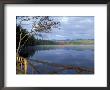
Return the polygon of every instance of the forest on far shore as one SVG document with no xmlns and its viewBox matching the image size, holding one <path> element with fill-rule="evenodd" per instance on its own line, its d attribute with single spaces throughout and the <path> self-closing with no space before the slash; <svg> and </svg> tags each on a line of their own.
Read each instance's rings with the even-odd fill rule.
<svg viewBox="0 0 110 90">
<path fill-rule="evenodd" d="M 32 35 L 30 36 L 28 35 L 22 40 L 21 44 L 23 44 L 25 40 L 26 42 L 24 43 L 26 44 L 22 47 L 26 46 L 30 46 L 41 45 L 83 45 L 81 44 L 86 45 L 94 44 L 94 40 L 92 39 L 84 39 L 70 40 L 44 40 L 43 38 L 37 39 L 39 38 L 34 38 L 36 37 Z M 29 32 L 25 29 L 22 29 L 23 28 L 19 26 L 16 26 L 16 33 L 17 31 L 16 36 L 16 40 L 19 41 L 20 28 L 21 28 L 21 30 L 23 34 L 22 33 L 23 36 Z M 19 42 L 16 42 L 16 49 L 18 46 L 17 47 L 18 43 Z M 26 40 L 29 36 L 29 39 L 27 41 Z"/>
</svg>

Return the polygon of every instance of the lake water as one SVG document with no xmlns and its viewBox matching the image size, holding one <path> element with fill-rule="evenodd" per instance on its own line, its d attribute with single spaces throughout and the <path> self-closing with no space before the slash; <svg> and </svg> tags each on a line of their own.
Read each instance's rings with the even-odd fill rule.
<svg viewBox="0 0 110 90">
<path fill-rule="evenodd" d="M 92 45 L 74 45 L 76 46 L 70 45 L 42 45 L 38 46 L 35 46 L 31 47 L 30 52 L 34 47 L 35 51 L 32 55 L 28 57 L 31 61 L 36 61 L 37 60 L 46 62 L 51 63 L 65 65 L 67 66 L 71 66 L 83 68 L 90 69 L 94 70 L 94 46 Z M 39 63 L 37 64 L 34 63 L 36 62 L 33 62 L 37 68 L 39 70 L 40 74 L 50 74 L 48 73 L 55 74 L 76 74 L 80 73 L 76 70 L 70 69 L 65 70 L 63 69 L 62 71 L 62 68 L 56 67 L 51 66 L 51 65 Z M 88 74 L 88 72 L 83 72 L 83 74 Z M 29 69 L 28 70 L 31 74 L 31 70 Z M 92 73 L 93 75 L 93 72 Z"/>
</svg>

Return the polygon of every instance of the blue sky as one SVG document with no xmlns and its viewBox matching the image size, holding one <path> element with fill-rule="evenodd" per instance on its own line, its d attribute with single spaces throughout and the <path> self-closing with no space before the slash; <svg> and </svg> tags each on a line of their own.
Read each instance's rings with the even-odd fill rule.
<svg viewBox="0 0 110 90">
<path fill-rule="evenodd" d="M 58 22 L 59 20 L 61 24 L 60 28 L 61 28 L 60 30 L 56 28 L 51 31 L 53 32 L 49 33 L 42 33 L 43 37 L 43 39 L 50 40 L 64 40 L 71 39 L 69 40 L 82 39 L 94 39 L 94 17 L 92 16 L 59 16 L 57 17 L 53 17 L 53 18 L 58 20 Z M 27 25 L 23 26 L 27 29 L 31 28 L 31 27 Z"/>
</svg>

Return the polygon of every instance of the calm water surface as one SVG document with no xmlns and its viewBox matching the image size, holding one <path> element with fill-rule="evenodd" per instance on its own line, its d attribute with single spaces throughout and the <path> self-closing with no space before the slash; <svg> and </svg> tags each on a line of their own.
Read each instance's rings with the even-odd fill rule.
<svg viewBox="0 0 110 90">
<path fill-rule="evenodd" d="M 94 69 L 94 46 L 92 45 L 74 45 L 76 46 L 70 45 L 40 45 L 38 46 L 30 47 L 35 49 L 35 50 L 34 54 L 28 57 L 29 59 L 33 61 L 33 60 L 46 61 L 46 62 L 58 64 L 69 65 L 81 67 L 89 69 Z M 46 65 L 39 63 L 36 67 L 38 66 L 38 70 L 39 70 L 41 74 L 55 73 L 60 74 L 73 74 L 78 73 L 74 70 L 64 70 L 60 71 L 58 68 Z"/>
</svg>

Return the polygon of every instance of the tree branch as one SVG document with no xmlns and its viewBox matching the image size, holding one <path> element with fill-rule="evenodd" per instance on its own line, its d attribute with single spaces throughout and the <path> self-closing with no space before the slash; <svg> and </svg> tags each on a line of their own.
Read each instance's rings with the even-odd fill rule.
<svg viewBox="0 0 110 90">
<path fill-rule="evenodd" d="M 21 39 L 22 40 L 28 35 L 34 32 L 33 31 L 29 32 L 29 33 L 24 35 Z"/>
<path fill-rule="evenodd" d="M 22 33 L 20 28 L 20 33 L 21 31 L 20 36 L 20 38 L 17 50 L 17 54 L 19 55 L 19 51 L 21 43 L 21 39 Z"/>
</svg>

